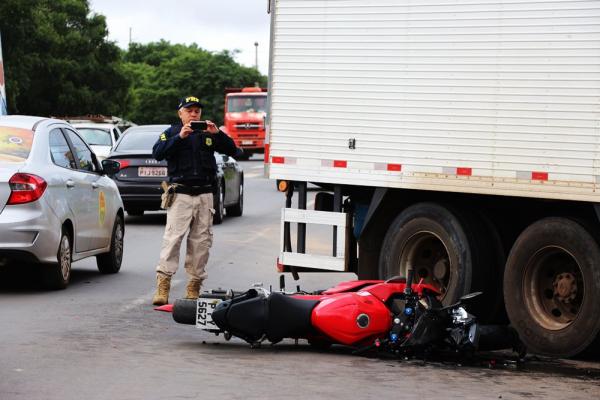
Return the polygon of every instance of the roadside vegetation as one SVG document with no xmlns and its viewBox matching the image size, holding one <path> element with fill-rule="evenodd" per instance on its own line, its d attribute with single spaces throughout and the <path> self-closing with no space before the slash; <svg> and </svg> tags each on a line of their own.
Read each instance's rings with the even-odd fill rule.
<svg viewBox="0 0 600 400">
<path fill-rule="evenodd" d="M 241 66 L 234 59 L 235 51 L 209 52 L 195 45 L 172 44 L 165 41 L 145 44 L 133 43 L 125 51 L 109 40 L 105 17 L 92 11 L 87 0 L 1 0 L 0 5 L 0 25 L 9 113 L 48 116 L 95 114 L 117 115 L 141 124 L 156 123 L 169 123 L 176 120 L 175 108 L 179 97 L 191 94 L 201 96 L 205 106 L 203 116 L 218 123 L 222 122 L 225 88 L 258 85 L 265 86 L 267 78 L 253 68 Z"/>
</svg>

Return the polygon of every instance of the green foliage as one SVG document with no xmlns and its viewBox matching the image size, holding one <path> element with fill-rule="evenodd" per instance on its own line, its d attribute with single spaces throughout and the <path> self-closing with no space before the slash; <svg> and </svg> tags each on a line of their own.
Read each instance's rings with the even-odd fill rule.
<svg viewBox="0 0 600 400">
<path fill-rule="evenodd" d="M 120 64 L 120 51 L 115 44 L 106 40 L 107 34 L 106 22 L 103 16 L 90 13 L 88 0 L 3 0 L 0 4 L 0 29 L 2 40 L 9 113 L 40 115 L 69 115 L 93 113 L 118 114 L 128 105 L 127 97 L 130 84 Z"/>
<path fill-rule="evenodd" d="M 253 86 L 257 83 L 264 87 L 267 83 L 266 77 L 253 68 L 243 67 L 236 63 L 231 53 L 226 51 L 215 53 L 208 52 L 194 44 L 188 46 L 161 41 L 144 45 L 133 43 L 124 58 L 125 62 L 124 70 L 133 83 L 130 94 L 132 109 L 127 118 L 141 124 L 160 123 L 170 123 L 178 121 L 176 106 L 181 97 L 192 95 L 199 97 L 204 103 L 203 118 L 212 120 L 221 125 L 223 119 L 224 91 L 226 87 L 236 87 Z"/>
<path fill-rule="evenodd" d="M 192 45 L 171 44 L 165 41 L 146 44 L 131 44 L 128 50 L 120 50 L 114 43 L 107 40 L 108 33 L 104 16 L 91 13 L 88 0 L 0 0 L 0 30 L 2 41 L 9 114 L 53 115 L 57 116 L 91 114 L 100 114 L 121 116 L 140 124 L 178 122 L 176 107 L 180 98 L 189 95 L 199 96 L 204 101 L 203 118 L 222 123 L 225 88 L 259 85 L 265 87 L 267 83 L 266 77 L 253 68 L 243 67 L 235 62 L 233 53 L 226 51 L 213 53 Z"/>
</svg>

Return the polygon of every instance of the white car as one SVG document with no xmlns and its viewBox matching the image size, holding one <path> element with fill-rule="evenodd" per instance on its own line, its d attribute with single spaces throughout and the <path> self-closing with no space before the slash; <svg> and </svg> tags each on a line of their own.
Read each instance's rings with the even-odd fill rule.
<svg viewBox="0 0 600 400">
<path fill-rule="evenodd" d="M 51 288 L 60 289 L 68 285 L 71 272 L 71 262 L 90 256 L 96 256 L 98 269 L 103 273 L 115 273 L 120 270 L 123 254 L 124 220 L 124 207 L 116 184 L 106 174 L 95 155 L 74 128 L 63 120 L 24 116 L 0 116 L 0 264 L 17 267 L 22 263 L 39 263 L 46 285 Z M 110 171 L 112 161 L 106 161 L 106 173 Z"/>
<path fill-rule="evenodd" d="M 122 134 L 117 125 L 106 123 L 72 123 L 72 124 L 90 146 L 100 161 L 101 161 L 108 157 L 110 152 L 117 140 Z"/>
</svg>

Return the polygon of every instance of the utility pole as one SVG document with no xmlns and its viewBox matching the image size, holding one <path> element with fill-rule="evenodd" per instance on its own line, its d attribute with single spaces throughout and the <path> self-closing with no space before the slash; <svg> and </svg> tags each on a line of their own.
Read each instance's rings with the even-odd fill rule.
<svg viewBox="0 0 600 400">
<path fill-rule="evenodd" d="M 255 69 L 258 70 L 258 47 L 259 43 L 257 42 L 254 43 L 255 49 Z"/>
</svg>

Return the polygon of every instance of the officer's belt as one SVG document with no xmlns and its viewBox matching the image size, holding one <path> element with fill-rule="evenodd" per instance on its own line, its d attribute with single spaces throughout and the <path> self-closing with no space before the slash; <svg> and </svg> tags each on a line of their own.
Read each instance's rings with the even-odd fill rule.
<svg viewBox="0 0 600 400">
<path fill-rule="evenodd" d="M 211 193 L 213 190 L 213 186 L 211 185 L 193 186 L 178 184 L 174 188 L 175 193 L 185 194 L 189 195 L 194 196 L 207 193 Z"/>
</svg>

